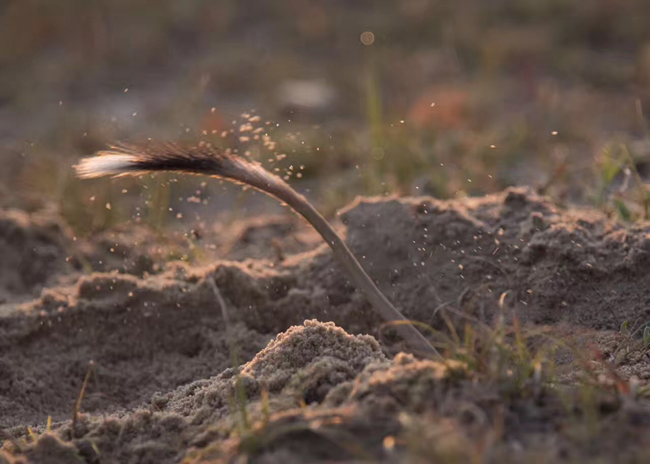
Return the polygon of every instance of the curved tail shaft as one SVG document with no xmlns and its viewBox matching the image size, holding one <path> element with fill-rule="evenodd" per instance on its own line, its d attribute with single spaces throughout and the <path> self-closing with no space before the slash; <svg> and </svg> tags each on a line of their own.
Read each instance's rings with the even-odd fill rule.
<svg viewBox="0 0 650 464">
<path fill-rule="evenodd" d="M 153 171 L 171 171 L 220 177 L 238 183 L 249 185 L 284 202 L 307 220 L 323 238 L 333 251 L 335 257 L 348 273 L 350 278 L 357 287 L 363 289 L 377 313 L 386 321 L 407 321 L 403 314 L 392 305 L 371 279 L 345 243 L 326 220 L 305 198 L 294 190 L 283 180 L 267 171 L 259 165 L 222 151 L 208 146 L 202 146 L 185 148 L 175 144 L 167 143 L 141 146 L 127 145 L 117 145 L 90 158 L 83 159 L 75 168 L 79 177 L 88 178 L 111 176 L 137 175 Z M 441 356 L 426 338 L 411 324 L 396 324 L 396 329 L 412 349 L 423 354 Z"/>
</svg>

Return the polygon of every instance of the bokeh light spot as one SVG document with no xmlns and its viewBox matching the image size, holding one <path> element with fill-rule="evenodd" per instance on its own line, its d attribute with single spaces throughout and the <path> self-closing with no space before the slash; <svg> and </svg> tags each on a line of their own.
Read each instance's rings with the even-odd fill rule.
<svg viewBox="0 0 650 464">
<path fill-rule="evenodd" d="M 370 32 L 371 31 L 366 31 L 361 34 L 360 38 L 361 42 L 365 45 L 370 45 L 374 43 L 375 38 L 374 33 Z"/>
</svg>

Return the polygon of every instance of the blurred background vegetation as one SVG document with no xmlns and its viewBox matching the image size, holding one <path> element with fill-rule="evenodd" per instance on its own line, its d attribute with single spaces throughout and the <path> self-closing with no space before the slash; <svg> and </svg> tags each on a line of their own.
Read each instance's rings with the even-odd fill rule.
<svg viewBox="0 0 650 464">
<path fill-rule="evenodd" d="M 53 207 L 80 235 L 141 220 L 160 229 L 192 218 L 253 213 L 275 207 L 257 195 L 200 178 L 161 177 L 136 180 L 77 182 L 70 165 L 113 141 L 142 141 L 148 138 L 216 143 L 263 162 L 313 199 L 329 215 L 359 194 L 427 194 L 442 198 L 485 194 L 513 185 L 528 185 L 565 203 L 595 206 L 629 221 L 647 216 L 646 175 L 650 175 L 650 146 L 647 114 L 650 110 L 650 3 L 646 0 L 374 0 L 337 1 L 333 0 L 4 0 L 0 8 L 0 203 L 31 211 Z"/>
</svg>

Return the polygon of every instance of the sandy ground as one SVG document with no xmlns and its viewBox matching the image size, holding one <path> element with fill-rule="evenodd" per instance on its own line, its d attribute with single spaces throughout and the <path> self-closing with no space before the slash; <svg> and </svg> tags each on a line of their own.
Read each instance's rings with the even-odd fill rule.
<svg viewBox="0 0 650 464">
<path fill-rule="evenodd" d="M 178 244 L 169 236 L 162 252 L 147 230 L 116 231 L 79 241 L 55 217 L 7 211 L 0 214 L 0 390 L 1 463 L 346 462 L 642 462 L 649 457 L 647 443 L 650 409 L 640 396 L 600 393 L 591 403 L 584 400 L 584 389 L 573 390 L 571 380 L 576 378 L 576 352 L 559 350 L 553 359 L 564 386 L 525 381 L 514 388 L 458 361 L 419 360 L 410 354 L 374 314 L 363 294 L 353 288 L 326 248 L 297 218 L 275 217 L 245 221 L 205 234 L 200 242 L 221 259 L 199 266 L 167 259 Z M 530 330 L 571 341 L 589 358 L 596 377 L 641 391 L 650 377 L 650 359 L 633 334 L 649 320 L 650 227 L 643 223 L 625 227 L 592 210 L 564 210 L 526 189 L 511 189 L 500 194 L 473 199 L 440 201 L 430 198 L 361 198 L 339 214 L 349 245 L 382 290 L 407 316 L 445 332 L 449 326 L 491 326 L 501 316 Z M 73 408 L 90 368 L 91 373 L 78 418 L 72 424 Z M 527 341 L 532 346 L 546 343 L 538 336 Z"/>
</svg>

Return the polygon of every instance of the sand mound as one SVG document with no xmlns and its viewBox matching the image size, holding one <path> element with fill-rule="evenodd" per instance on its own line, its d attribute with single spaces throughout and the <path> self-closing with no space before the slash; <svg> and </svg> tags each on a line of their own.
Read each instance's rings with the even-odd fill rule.
<svg viewBox="0 0 650 464">
<path fill-rule="evenodd" d="M 101 457 L 101 462 L 175 462 L 195 447 L 201 448 L 214 439 L 228 436 L 228 429 L 234 425 L 232 417 L 240 406 L 252 416 L 260 415 L 262 390 L 267 391 L 269 414 L 298 407 L 301 401 L 312 403 L 322 400 L 334 386 L 353 379 L 371 362 L 387 362 L 376 341 L 370 336 L 352 336 L 330 323 L 307 321 L 303 326 L 293 327 L 273 340 L 249 362 L 237 369 L 228 369 L 216 377 L 192 383 L 165 395 L 156 394 L 148 405 L 142 406 L 134 411 L 104 418 L 84 416 L 74 431 L 68 423 L 59 432 L 75 444 L 63 443 L 54 437 L 46 435 L 23 451 L 29 463 L 52 462 L 74 462 L 78 454 L 91 462 Z M 58 461 L 42 460 L 53 455 Z"/>
<path fill-rule="evenodd" d="M 340 422 L 341 433 L 368 437 L 367 445 L 378 459 L 389 459 L 382 449 L 384 436 L 418 428 L 425 417 L 481 416 L 472 405 L 467 414 L 457 399 L 469 398 L 483 410 L 497 393 L 482 384 L 479 394 L 446 367 L 401 356 L 388 362 L 381 351 L 397 352 L 401 347 L 381 325 L 362 293 L 353 288 L 324 245 L 280 258 L 219 261 L 200 268 L 184 263 L 157 264 L 157 268 L 120 267 L 119 260 L 106 261 L 106 270 L 78 277 L 83 268 L 64 261 L 66 256 L 92 255 L 72 243 L 65 228 L 42 225 L 34 218 L 6 213 L 0 241 L 12 269 L 22 269 L 0 282 L 7 299 L 0 320 L 0 426 L 19 438 L 25 435 L 24 425 L 42 426 L 50 414 L 63 438 L 73 438 L 68 421 L 91 359 L 95 363 L 82 410 L 86 413 L 74 433 L 74 450 L 88 462 L 173 462 L 190 453 L 245 453 L 263 456 L 269 463 L 287 456 L 307 458 L 291 447 L 296 436 L 286 435 L 288 448 L 274 454 L 265 444 L 277 442 L 255 428 L 269 413 L 280 430 L 294 427 L 301 439 L 313 440 L 313 451 L 323 448 L 321 434 L 310 431 L 314 423 Z M 650 273 L 650 225 L 643 223 L 625 227 L 594 211 L 565 211 L 526 189 L 513 189 L 479 199 L 440 201 L 428 197 L 395 199 L 360 199 L 341 213 L 350 247 L 387 296 L 410 317 L 445 330 L 444 318 L 462 328 L 467 321 L 492 326 L 501 295 L 506 293 L 504 309 L 507 319 L 517 313 L 521 324 L 547 325 L 562 334 L 579 335 L 584 346 L 598 345 L 605 359 L 614 359 L 623 378 L 635 375 L 643 386 L 649 377 L 648 358 L 641 349 L 620 349 L 631 342 L 617 332 L 624 320 L 638 329 L 648 320 L 646 290 Z M 70 446 L 49 438 L 41 444 L 31 445 L 21 456 L 38 463 L 39 447 L 57 446 L 66 457 Z M 506 417 L 533 423 L 522 416 L 529 399 L 506 408 Z M 455 422 L 450 427 L 461 451 L 468 431 Z M 263 241 L 285 229 L 257 224 Z M 237 257 L 256 243 L 252 231 L 245 244 L 232 247 Z M 324 447 L 323 456 L 336 459 L 351 455 Z M 243 439 L 242 427 L 264 446 Z M 497 418 L 489 411 L 481 421 L 494 425 Z M 227 305 L 222 309 L 214 292 L 215 284 Z M 337 324 L 302 323 L 313 318 Z M 392 418 L 380 426 L 372 417 Z M 96 446 L 106 458 L 96 461 Z M 554 404 L 539 414 L 558 411 Z M 67 285 L 53 284 L 64 275 Z M 129 261 L 141 250 L 133 247 Z M 247 413 L 237 406 L 244 399 Z"/>
</svg>

